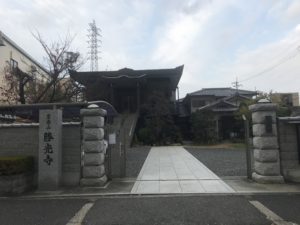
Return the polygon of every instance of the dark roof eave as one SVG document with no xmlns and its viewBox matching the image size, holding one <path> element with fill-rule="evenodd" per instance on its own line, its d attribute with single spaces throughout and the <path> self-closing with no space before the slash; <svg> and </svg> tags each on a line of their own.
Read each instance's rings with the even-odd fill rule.
<svg viewBox="0 0 300 225">
<path fill-rule="evenodd" d="M 84 85 L 87 85 L 90 81 L 95 82 L 94 78 L 95 79 L 100 80 L 106 80 L 104 79 L 110 80 L 119 78 L 130 79 L 139 79 L 144 78 L 149 76 L 153 76 L 162 75 L 166 77 L 170 77 L 171 78 L 172 86 L 175 90 L 176 88 L 182 75 L 184 65 L 171 69 L 167 69 L 145 70 L 124 70 L 124 69 L 116 71 L 102 71 L 82 72 L 78 72 L 73 70 L 69 70 L 69 73 L 72 79 L 73 79 Z"/>
</svg>

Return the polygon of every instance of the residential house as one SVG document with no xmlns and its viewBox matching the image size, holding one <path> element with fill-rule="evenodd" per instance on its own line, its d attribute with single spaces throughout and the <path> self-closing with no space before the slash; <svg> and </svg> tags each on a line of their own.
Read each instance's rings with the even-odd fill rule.
<svg viewBox="0 0 300 225">
<path fill-rule="evenodd" d="M 242 129 L 241 124 L 238 123 L 235 118 L 235 113 L 239 108 L 241 102 L 248 100 L 252 98 L 258 94 L 254 91 L 229 88 L 225 88 L 204 88 L 198 91 L 187 94 L 185 98 L 179 101 L 179 113 L 182 118 L 181 120 L 188 122 L 191 114 L 197 111 L 201 111 L 205 112 L 210 111 L 214 115 L 216 127 L 216 132 L 219 139 L 227 139 L 240 136 Z"/>
</svg>

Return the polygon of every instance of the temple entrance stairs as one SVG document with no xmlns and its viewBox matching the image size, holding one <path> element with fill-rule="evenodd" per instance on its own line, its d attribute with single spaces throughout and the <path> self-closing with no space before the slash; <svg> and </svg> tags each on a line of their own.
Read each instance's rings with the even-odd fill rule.
<svg viewBox="0 0 300 225">
<path fill-rule="evenodd" d="M 126 113 L 121 115 L 121 132 L 123 132 L 122 138 L 123 142 L 124 145 L 126 149 L 130 147 L 134 136 L 135 129 L 137 122 L 138 118 L 138 114 L 136 113 Z"/>
</svg>

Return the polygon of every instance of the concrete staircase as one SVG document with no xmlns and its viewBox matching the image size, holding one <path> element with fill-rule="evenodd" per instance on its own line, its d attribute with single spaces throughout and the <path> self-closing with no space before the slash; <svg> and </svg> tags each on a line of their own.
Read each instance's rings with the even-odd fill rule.
<svg viewBox="0 0 300 225">
<path fill-rule="evenodd" d="M 138 114 L 124 114 L 122 115 L 121 116 L 121 132 L 123 132 L 122 139 L 124 144 L 126 148 L 129 148 L 131 145 L 134 135 L 134 133 L 138 118 Z"/>
<path fill-rule="evenodd" d="M 111 124 L 109 129 L 112 131 L 117 131 L 119 135 L 119 140 L 120 140 L 123 146 L 124 144 L 126 148 L 130 147 L 134 136 L 134 133 L 136 125 L 138 118 L 138 114 L 134 113 L 123 113 L 125 114 L 120 114 L 116 117 L 114 119 L 113 124 Z"/>
</svg>

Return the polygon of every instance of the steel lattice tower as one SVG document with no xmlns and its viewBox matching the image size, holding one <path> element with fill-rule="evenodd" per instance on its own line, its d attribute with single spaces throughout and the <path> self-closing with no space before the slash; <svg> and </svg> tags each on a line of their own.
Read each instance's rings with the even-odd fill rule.
<svg viewBox="0 0 300 225">
<path fill-rule="evenodd" d="M 95 20 L 94 19 L 92 23 L 89 23 L 88 35 L 89 53 L 88 51 L 90 63 L 90 70 L 93 71 L 97 71 L 98 69 L 98 54 L 101 52 L 97 50 L 100 47 L 101 41 L 99 38 L 101 38 L 101 29 L 96 26 Z"/>
</svg>

